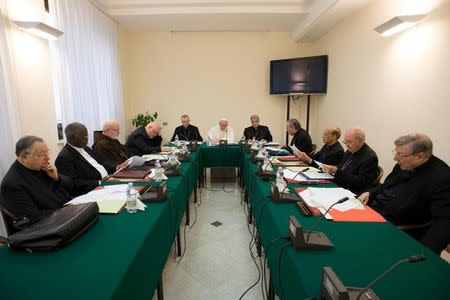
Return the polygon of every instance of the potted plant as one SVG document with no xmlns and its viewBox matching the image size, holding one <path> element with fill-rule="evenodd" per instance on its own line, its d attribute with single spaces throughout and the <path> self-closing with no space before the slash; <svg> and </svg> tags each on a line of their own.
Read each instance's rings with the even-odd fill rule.
<svg viewBox="0 0 450 300">
<path fill-rule="evenodd" d="M 132 125 L 136 127 L 146 126 L 147 124 L 156 120 L 158 115 L 158 113 L 156 112 L 152 114 L 151 115 L 148 111 L 144 113 L 145 114 L 140 113 L 133 118 L 132 121 Z"/>
</svg>

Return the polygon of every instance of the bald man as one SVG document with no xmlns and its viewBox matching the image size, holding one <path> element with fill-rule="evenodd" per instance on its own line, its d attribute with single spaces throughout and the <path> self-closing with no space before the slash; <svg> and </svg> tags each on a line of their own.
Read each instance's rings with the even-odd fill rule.
<svg viewBox="0 0 450 300">
<path fill-rule="evenodd" d="M 104 123 L 103 128 L 102 134 L 92 147 L 95 155 L 98 161 L 102 164 L 111 164 L 118 165 L 125 161 L 129 156 L 128 150 L 125 145 L 121 144 L 119 140 L 120 128 L 118 121 L 110 120 Z"/>
<path fill-rule="evenodd" d="M 221 140 L 228 140 L 226 141 L 231 142 L 235 141 L 235 134 L 233 128 L 228 124 L 228 120 L 225 118 L 221 118 L 218 125 L 210 129 L 208 133 L 208 137 L 213 143 L 217 143 Z"/>
<path fill-rule="evenodd" d="M 127 139 L 126 146 L 131 155 L 141 156 L 145 154 L 156 153 L 160 152 L 163 150 L 168 150 L 165 147 L 161 148 L 162 138 L 160 135 L 162 128 L 159 123 L 155 122 L 150 122 L 144 127 L 140 127 L 134 130 Z"/>
<path fill-rule="evenodd" d="M 299 152 L 297 155 L 298 158 L 311 165 L 318 166 L 313 162 L 316 161 L 330 165 L 337 165 L 341 162 L 344 155 L 344 149 L 338 141 L 341 135 L 340 129 L 336 127 L 329 127 L 324 130 L 322 136 L 322 140 L 324 144 L 320 151 L 316 152 L 313 157 L 309 157 L 307 153 L 303 152 Z"/>
<path fill-rule="evenodd" d="M 354 193 L 358 195 L 372 186 L 377 176 L 378 159 L 376 154 L 365 142 L 365 134 L 362 129 L 355 127 L 347 130 L 344 136 L 344 143 L 347 148 L 347 150 L 341 163 L 338 166 L 326 165 L 322 168 L 326 173 L 334 174 L 334 182 L 342 187 L 350 190 Z"/>
</svg>

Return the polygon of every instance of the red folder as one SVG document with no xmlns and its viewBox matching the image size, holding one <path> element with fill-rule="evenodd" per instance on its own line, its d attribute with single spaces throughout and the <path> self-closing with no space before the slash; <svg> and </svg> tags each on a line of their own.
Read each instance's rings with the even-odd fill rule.
<svg viewBox="0 0 450 300">
<path fill-rule="evenodd" d="M 333 221 L 338 222 L 387 222 L 384 218 L 374 210 L 368 206 L 364 206 L 364 209 L 351 209 L 343 212 L 333 208 L 328 213 L 333 219 Z M 305 203 L 311 211 L 313 215 L 319 215 L 323 214 L 315 207 L 312 207 Z M 295 192 L 300 193 L 307 188 L 299 187 L 298 188 L 294 188 Z"/>
<path fill-rule="evenodd" d="M 282 156 L 278 157 L 278 160 L 281 161 L 297 161 L 301 160 L 299 159 L 295 156 Z"/>
</svg>

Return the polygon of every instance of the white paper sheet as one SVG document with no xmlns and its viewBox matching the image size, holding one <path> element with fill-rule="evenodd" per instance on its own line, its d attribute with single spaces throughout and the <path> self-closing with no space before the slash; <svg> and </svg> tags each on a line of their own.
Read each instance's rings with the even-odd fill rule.
<svg viewBox="0 0 450 300">
<path fill-rule="evenodd" d="M 167 156 L 159 154 L 146 154 L 141 157 L 143 158 L 147 161 L 154 160 L 167 160 Z"/>
<path fill-rule="evenodd" d="M 359 207 L 361 203 L 355 199 L 355 195 L 351 191 L 341 188 L 314 188 L 310 187 L 305 190 L 299 193 L 303 200 L 309 205 L 313 207 L 328 209 L 332 204 L 345 197 L 349 197 L 350 199 L 343 203 L 335 205 L 334 208 L 340 211 L 344 211 L 355 208 Z"/>
<path fill-rule="evenodd" d="M 306 178 L 313 180 L 330 180 L 334 179 L 334 176 L 330 174 L 326 173 L 309 171 L 305 171 L 307 172 L 303 172 Z"/>
</svg>

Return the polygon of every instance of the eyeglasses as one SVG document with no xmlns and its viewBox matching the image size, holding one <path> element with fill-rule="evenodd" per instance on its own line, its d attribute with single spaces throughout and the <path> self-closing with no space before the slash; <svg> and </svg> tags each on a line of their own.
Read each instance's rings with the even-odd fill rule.
<svg viewBox="0 0 450 300">
<path fill-rule="evenodd" d="M 43 158 L 47 156 L 50 156 L 50 152 L 49 150 L 44 152 L 38 153 L 28 153 L 28 154 L 41 158 Z"/>
<path fill-rule="evenodd" d="M 345 145 L 346 144 L 351 144 L 356 140 L 354 139 L 352 140 L 345 140 L 343 141 Z"/>
<path fill-rule="evenodd" d="M 417 155 L 418 153 L 403 154 L 403 153 L 395 151 L 397 150 L 392 150 L 393 155 L 403 159 L 404 158 L 406 158 L 410 156 Z"/>
</svg>

